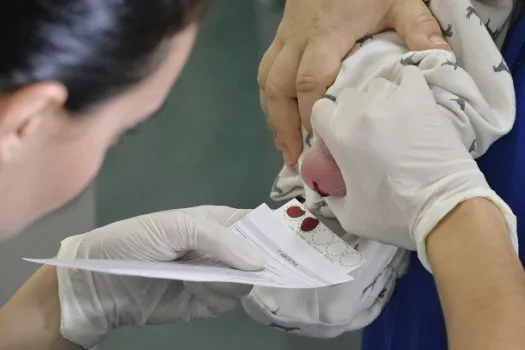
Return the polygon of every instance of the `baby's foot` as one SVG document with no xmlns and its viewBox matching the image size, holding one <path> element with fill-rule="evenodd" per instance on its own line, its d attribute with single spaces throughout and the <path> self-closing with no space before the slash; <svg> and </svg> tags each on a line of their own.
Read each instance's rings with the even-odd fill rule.
<svg viewBox="0 0 525 350">
<path fill-rule="evenodd" d="M 346 196 L 346 186 L 340 170 L 331 154 L 322 140 L 317 139 L 310 150 L 305 154 L 301 168 L 301 172 L 303 179 L 308 186 L 323 197 L 332 196 Z"/>
</svg>

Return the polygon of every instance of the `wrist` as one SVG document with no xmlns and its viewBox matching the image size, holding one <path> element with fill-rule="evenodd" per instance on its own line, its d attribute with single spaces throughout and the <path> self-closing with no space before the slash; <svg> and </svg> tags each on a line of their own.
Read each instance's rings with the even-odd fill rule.
<svg viewBox="0 0 525 350">
<path fill-rule="evenodd" d="M 509 258 L 517 259 L 516 249 L 513 238 L 509 238 L 509 230 L 515 229 L 512 224 L 512 218 L 506 217 L 512 213 L 508 207 L 503 210 L 501 204 L 491 198 L 485 197 L 475 197 L 466 200 L 460 203 L 446 215 L 441 219 L 428 235 L 425 242 L 429 260 L 431 264 L 440 258 L 446 250 L 448 254 L 456 254 L 458 250 L 463 251 L 467 249 L 474 251 L 481 249 L 485 249 L 496 242 L 500 245 L 500 248 L 508 254 Z"/>
<path fill-rule="evenodd" d="M 107 319 L 107 313 L 114 311 L 115 304 L 110 297 L 101 299 L 97 294 L 107 280 L 103 274 L 95 286 L 96 277 L 89 271 L 77 269 L 56 268 L 58 296 L 61 310 L 60 331 L 64 337 L 87 349 L 91 348 L 97 344 L 103 339 L 113 326 Z M 62 241 L 56 258 L 67 260 L 73 259 L 96 258 L 100 257 L 90 255 L 89 245 L 84 241 L 89 239 L 89 233 L 69 237 Z"/>
<path fill-rule="evenodd" d="M 433 270 L 444 312 L 451 349 L 489 349 L 496 348 L 515 349 L 520 348 L 524 337 L 522 330 L 525 324 L 522 315 L 525 308 L 525 275 L 513 246 L 508 237 L 507 223 L 499 207 L 489 200 L 482 198 L 474 198 L 461 203 L 437 225 L 427 239 L 427 248 L 429 260 Z"/>
<path fill-rule="evenodd" d="M 55 267 L 44 266 L 35 273 L 17 292 L 13 297 L 2 309 L 0 313 L 0 337 L 2 341 L 1 348 L 18 349 L 48 349 L 65 350 L 82 349 L 63 338 L 60 332 L 61 311 L 59 302 L 56 272 Z"/>
<path fill-rule="evenodd" d="M 468 164 L 463 170 L 457 171 L 450 176 L 446 176 L 412 195 L 407 203 L 413 203 L 405 211 L 410 218 L 412 235 L 415 242 L 420 260 L 427 270 L 432 271 L 428 258 L 429 242 L 428 237 L 434 233 L 445 221 L 461 224 L 463 228 L 457 238 L 463 237 L 474 229 L 480 229 L 473 226 L 494 216 L 502 220 L 502 230 L 506 233 L 500 237 L 505 237 L 514 247 L 514 251 L 518 250 L 516 217 L 510 208 L 488 185 L 485 178 L 473 162 Z M 468 216 L 460 223 L 458 219 L 459 214 Z M 467 232 L 465 226 L 472 226 Z M 409 215 L 415 213 L 414 217 Z"/>
</svg>

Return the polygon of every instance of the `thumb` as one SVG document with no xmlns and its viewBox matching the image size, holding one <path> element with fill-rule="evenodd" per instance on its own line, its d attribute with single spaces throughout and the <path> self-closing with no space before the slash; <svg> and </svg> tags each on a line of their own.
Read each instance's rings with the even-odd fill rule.
<svg viewBox="0 0 525 350">
<path fill-rule="evenodd" d="M 207 253 L 212 257 L 232 267 L 243 270 L 258 270 L 263 268 L 265 264 L 264 258 L 261 252 L 253 245 L 239 235 L 210 220 L 202 219 L 195 219 L 193 222 L 193 231 L 187 243 L 187 249 L 201 251 Z"/>
<path fill-rule="evenodd" d="M 341 148 L 352 132 L 360 112 L 366 104 L 367 94 L 366 92 L 348 86 L 340 91 L 336 101 L 326 95 L 315 103 L 312 113 L 312 125 L 316 135 L 322 140 L 332 155 L 335 156 L 334 152 Z"/>
<path fill-rule="evenodd" d="M 316 135 L 322 139 L 323 139 L 331 133 L 331 125 L 335 116 L 335 113 L 337 105 L 335 98 L 328 95 L 326 95 L 314 103 L 312 110 L 311 119 L 312 127 L 314 130 Z"/>
<path fill-rule="evenodd" d="M 389 17 L 389 23 L 391 27 L 395 29 L 405 42 L 409 50 L 414 51 L 419 51 L 431 49 L 448 49 L 448 44 L 443 37 L 441 28 L 437 21 L 432 14 L 427 6 L 420 0 L 402 0 L 396 2 L 392 8 Z"/>
</svg>

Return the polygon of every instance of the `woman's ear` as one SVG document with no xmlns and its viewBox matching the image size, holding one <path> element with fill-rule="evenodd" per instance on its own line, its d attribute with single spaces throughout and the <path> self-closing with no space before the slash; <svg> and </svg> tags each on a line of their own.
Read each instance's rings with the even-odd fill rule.
<svg viewBox="0 0 525 350">
<path fill-rule="evenodd" d="M 41 131 L 41 122 L 44 116 L 49 115 L 58 114 L 62 110 L 67 99 L 67 90 L 63 85 L 53 82 L 41 82 L 26 86 L 0 97 L 0 165 L 10 161 L 19 153 L 30 138 Z"/>
</svg>

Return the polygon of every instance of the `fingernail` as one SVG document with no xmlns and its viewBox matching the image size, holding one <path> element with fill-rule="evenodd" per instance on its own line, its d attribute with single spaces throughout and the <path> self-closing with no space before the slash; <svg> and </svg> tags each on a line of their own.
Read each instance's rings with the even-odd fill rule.
<svg viewBox="0 0 525 350">
<path fill-rule="evenodd" d="M 441 36 L 436 34 L 436 35 L 431 36 L 429 39 L 430 42 L 437 45 L 448 45 L 448 44 Z"/>
</svg>

